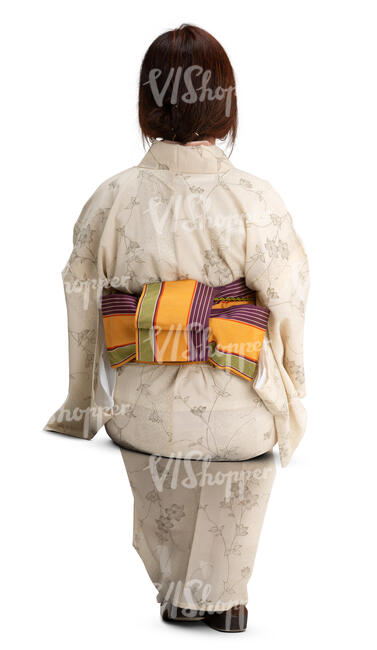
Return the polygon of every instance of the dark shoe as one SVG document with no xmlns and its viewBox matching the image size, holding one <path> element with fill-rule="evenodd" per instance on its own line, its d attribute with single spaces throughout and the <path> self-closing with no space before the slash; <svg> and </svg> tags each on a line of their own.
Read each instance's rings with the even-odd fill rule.
<svg viewBox="0 0 377 650">
<path fill-rule="evenodd" d="M 164 621 L 175 622 L 187 622 L 200 621 L 204 620 L 204 613 L 200 613 L 196 610 L 187 608 L 178 607 L 169 602 L 161 603 L 160 611 L 161 615 Z"/>
<path fill-rule="evenodd" d="M 241 632 L 246 630 L 248 617 L 248 611 L 245 605 L 237 605 L 228 610 L 221 612 L 206 612 L 205 615 L 204 622 L 213 629 L 224 632 Z"/>
</svg>

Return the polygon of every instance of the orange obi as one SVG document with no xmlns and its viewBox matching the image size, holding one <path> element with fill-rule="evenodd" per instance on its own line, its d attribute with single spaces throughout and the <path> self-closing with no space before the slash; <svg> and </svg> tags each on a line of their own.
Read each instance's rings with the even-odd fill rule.
<svg viewBox="0 0 377 650">
<path fill-rule="evenodd" d="M 268 322 L 269 308 L 255 305 L 255 292 L 247 287 L 243 277 L 226 285 L 212 287 L 192 279 L 146 283 L 140 295 L 119 292 L 102 295 L 102 312 L 107 351 L 112 368 L 117 368 L 129 362 L 164 364 L 208 363 L 251 381 L 255 373 Z"/>
</svg>

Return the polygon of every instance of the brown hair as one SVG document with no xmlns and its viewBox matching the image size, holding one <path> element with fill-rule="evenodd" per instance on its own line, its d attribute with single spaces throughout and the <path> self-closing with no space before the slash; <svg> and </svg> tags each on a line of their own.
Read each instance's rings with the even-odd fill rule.
<svg viewBox="0 0 377 650">
<path fill-rule="evenodd" d="M 198 27 L 184 24 L 177 29 L 166 32 L 155 39 L 146 52 L 141 67 L 139 89 L 139 121 L 143 137 L 148 141 L 158 138 L 175 141 L 182 144 L 211 137 L 219 139 L 229 138 L 233 145 L 236 136 L 237 128 L 237 104 L 234 73 L 227 54 L 219 42 L 209 33 Z"/>
</svg>

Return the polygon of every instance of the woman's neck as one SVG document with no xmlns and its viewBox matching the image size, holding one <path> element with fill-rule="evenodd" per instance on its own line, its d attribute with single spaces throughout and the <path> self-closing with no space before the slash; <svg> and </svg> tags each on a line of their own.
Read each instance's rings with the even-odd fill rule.
<svg viewBox="0 0 377 650">
<path fill-rule="evenodd" d="M 198 145 L 210 146 L 215 144 L 215 138 L 211 137 L 209 139 L 203 140 L 192 141 L 182 144 L 182 146 L 200 146 Z M 174 141 L 168 140 L 164 140 L 162 141 L 166 143 L 177 144 L 181 144 L 181 143 Z"/>
</svg>

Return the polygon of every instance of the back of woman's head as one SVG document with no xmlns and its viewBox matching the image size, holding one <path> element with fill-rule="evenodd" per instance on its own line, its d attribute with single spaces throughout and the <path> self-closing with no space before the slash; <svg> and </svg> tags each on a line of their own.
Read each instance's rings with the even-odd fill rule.
<svg viewBox="0 0 377 650">
<path fill-rule="evenodd" d="M 146 52 L 141 66 L 139 92 L 139 121 L 143 136 L 148 140 L 159 138 L 184 143 L 207 138 L 228 139 L 233 145 L 237 129 L 237 105 L 234 73 L 227 54 L 219 42 L 210 34 L 201 28 L 190 25 L 183 25 L 177 29 L 166 32 L 155 39 Z"/>
</svg>

